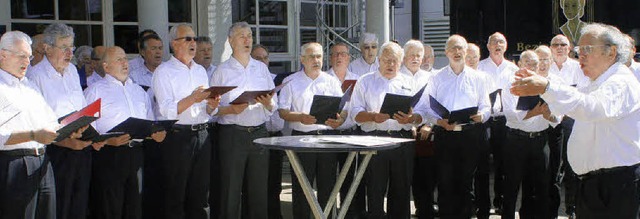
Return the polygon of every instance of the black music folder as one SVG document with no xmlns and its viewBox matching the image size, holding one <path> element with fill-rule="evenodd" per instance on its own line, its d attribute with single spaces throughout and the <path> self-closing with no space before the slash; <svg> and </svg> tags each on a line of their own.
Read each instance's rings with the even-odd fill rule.
<svg viewBox="0 0 640 219">
<path fill-rule="evenodd" d="M 518 110 L 525 110 L 527 111 L 533 109 L 537 105 L 540 103 L 545 103 L 545 101 L 538 95 L 536 96 L 522 96 L 518 98 L 518 100 L 516 108 Z"/>
<path fill-rule="evenodd" d="M 108 133 L 125 133 L 130 135 L 132 139 L 145 139 L 151 136 L 154 132 L 166 130 L 170 130 L 171 128 L 178 120 L 167 120 L 155 121 L 130 117 L 129 118 L 117 125 L 115 127 L 108 131 Z"/>
<path fill-rule="evenodd" d="M 244 92 L 229 104 L 242 104 L 246 103 L 253 104 L 256 102 L 255 99 L 260 96 L 276 93 L 282 89 L 288 82 L 284 82 L 273 89 L 271 90 L 251 91 L 246 91 Z"/>
<path fill-rule="evenodd" d="M 58 135 L 55 141 L 57 142 L 69 137 L 72 133 L 83 127 L 88 125 L 96 120 L 100 117 L 101 103 L 101 99 L 98 99 L 84 108 L 79 111 L 74 112 L 64 116 L 59 119 L 59 122 L 63 127 L 57 130 Z M 84 138 L 81 138 L 81 140 L 90 138 L 91 131 L 87 132 L 86 130 L 84 131 L 88 133 L 86 137 L 83 131 Z M 88 130 L 93 128 L 89 126 Z"/>
<path fill-rule="evenodd" d="M 209 94 L 208 98 L 214 98 L 219 95 L 222 95 L 238 87 L 236 86 L 212 86 L 205 90 L 206 91 L 210 92 L 210 96 Z"/>
<path fill-rule="evenodd" d="M 454 111 L 450 111 L 447 109 L 432 96 L 430 94 L 429 98 L 430 104 L 430 108 L 439 116 L 443 119 L 448 119 L 449 124 L 457 123 L 458 124 L 464 124 L 472 122 L 471 116 L 477 114 L 478 110 L 478 107 L 471 107 L 458 110 Z"/>
<path fill-rule="evenodd" d="M 343 95 L 342 97 L 332 96 L 318 95 L 314 95 L 309 115 L 315 116 L 316 120 L 316 124 L 323 124 L 329 119 L 337 119 L 336 114 L 340 113 L 343 109 L 346 104 L 349 100 L 354 87 L 350 86 Z"/>
<path fill-rule="evenodd" d="M 425 84 L 414 96 L 408 96 L 388 93 L 386 94 L 381 107 L 380 113 L 387 114 L 392 118 L 394 114 L 400 111 L 407 114 L 409 113 L 409 109 L 416 106 L 420 99 L 426 87 Z"/>
</svg>

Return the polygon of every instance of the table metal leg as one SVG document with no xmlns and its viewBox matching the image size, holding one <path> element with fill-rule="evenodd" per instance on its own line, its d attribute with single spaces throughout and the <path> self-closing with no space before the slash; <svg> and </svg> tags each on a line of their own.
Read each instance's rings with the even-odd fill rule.
<svg viewBox="0 0 640 219">
<path fill-rule="evenodd" d="M 331 211 L 332 210 L 337 198 L 337 196 L 341 188 L 355 157 L 357 153 L 358 152 L 349 152 L 349 154 L 347 158 L 344 163 L 340 173 L 336 181 L 336 183 L 332 191 L 327 204 L 325 207 L 324 211 L 324 215 L 330 215 Z"/>
<path fill-rule="evenodd" d="M 365 156 L 361 162 L 360 168 L 357 171 L 354 180 L 351 185 L 343 203 L 342 204 L 338 217 L 338 219 L 343 219 L 346 215 L 348 209 L 359 184 L 360 184 L 362 178 L 365 172 L 369 162 L 371 158 L 376 152 L 374 151 L 365 151 L 367 152 L 362 152 L 360 153 L 365 155 Z"/>
<path fill-rule="evenodd" d="M 300 164 L 298 157 L 294 151 L 290 150 L 285 150 L 294 171 L 302 188 L 308 203 L 313 214 L 315 218 L 320 219 L 326 219 L 326 215 L 323 214 L 322 209 L 315 194 L 314 193 L 312 187 L 304 170 Z"/>
</svg>

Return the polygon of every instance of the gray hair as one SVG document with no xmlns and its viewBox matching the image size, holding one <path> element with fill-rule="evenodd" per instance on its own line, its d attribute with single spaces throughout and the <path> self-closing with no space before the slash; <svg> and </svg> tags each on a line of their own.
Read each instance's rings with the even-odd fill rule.
<svg viewBox="0 0 640 219">
<path fill-rule="evenodd" d="M 381 50 L 381 53 L 388 50 L 392 52 L 397 57 L 399 57 L 399 60 L 402 61 L 404 57 L 404 51 L 400 45 L 394 42 L 390 41 L 385 43 L 381 46 L 380 52 Z"/>
<path fill-rule="evenodd" d="M 625 37 L 623 33 L 617 28 L 609 25 L 598 23 L 592 23 L 584 26 L 581 31 L 581 37 L 587 34 L 591 34 L 595 35 L 595 38 L 601 41 L 605 44 L 617 47 L 616 53 L 616 62 L 622 63 L 626 63 L 628 61 L 630 50 L 628 41 Z"/>
<path fill-rule="evenodd" d="M 321 51 L 322 49 L 322 45 L 316 42 L 308 42 L 310 43 L 306 43 L 301 46 L 301 56 L 303 56 L 307 55 L 306 52 L 306 50 L 312 47 L 316 47 L 320 48 Z"/>
<path fill-rule="evenodd" d="M 72 27 L 69 26 L 61 23 L 55 23 L 50 25 L 44 30 L 43 35 L 44 33 L 44 38 L 43 40 L 45 44 L 53 46 L 58 38 L 66 38 L 68 37 L 75 38 L 75 35 Z"/>
<path fill-rule="evenodd" d="M 431 45 L 427 44 L 424 44 L 424 48 L 426 52 L 426 50 L 430 50 L 430 51 L 433 57 L 435 55 L 434 53 L 434 49 Z"/>
<path fill-rule="evenodd" d="M 535 60 L 539 60 L 539 59 L 538 55 L 533 51 L 535 50 L 524 50 L 520 55 L 520 60 L 523 60 L 525 57 L 529 59 Z"/>
<path fill-rule="evenodd" d="M 504 38 L 505 38 L 505 42 L 506 41 L 506 37 L 504 36 L 505 35 L 499 32 L 496 32 L 494 33 L 488 37 L 487 43 L 488 45 L 491 41 L 491 39 L 496 37 L 501 36 Z"/>
<path fill-rule="evenodd" d="M 32 45 L 31 43 L 32 50 L 35 50 L 38 45 L 38 44 L 42 43 L 44 36 L 43 34 L 37 34 L 31 37 Z"/>
<path fill-rule="evenodd" d="M 350 50 L 349 44 L 348 46 L 346 43 L 342 42 L 338 42 L 330 46 L 330 52 L 334 51 L 333 50 L 333 48 L 340 46 L 342 46 L 346 47 L 349 52 Z"/>
<path fill-rule="evenodd" d="M 81 46 L 75 51 L 74 56 L 77 58 L 75 59 L 79 59 L 84 56 L 88 56 L 90 57 L 93 50 L 93 48 L 89 46 L 84 45 L 82 46 Z"/>
<path fill-rule="evenodd" d="M 196 41 L 199 45 L 201 43 L 206 43 L 212 45 L 212 42 L 210 37 L 206 36 L 201 36 L 197 37 Z"/>
<path fill-rule="evenodd" d="M 270 54 L 269 50 L 263 45 L 259 44 L 256 44 L 252 46 L 252 51 L 251 49 L 252 54 L 256 49 L 262 49 L 266 51 L 267 55 Z"/>
<path fill-rule="evenodd" d="M 364 34 L 363 32 L 359 40 L 359 46 L 363 46 L 365 44 L 369 44 L 373 43 L 378 44 L 378 39 L 377 35 L 373 33 L 365 32 Z"/>
<path fill-rule="evenodd" d="M 548 46 L 544 45 L 542 45 L 538 46 L 535 50 L 535 51 L 537 54 L 541 53 L 545 53 L 551 55 L 552 55 L 552 51 L 551 50 Z"/>
<path fill-rule="evenodd" d="M 473 43 L 468 43 L 467 46 L 467 48 L 468 46 L 467 51 L 473 49 L 473 50 L 478 52 L 478 56 L 480 54 L 480 50 L 479 46 Z"/>
<path fill-rule="evenodd" d="M 457 39 L 457 40 L 461 40 L 464 44 L 463 50 L 464 49 L 466 51 L 468 47 L 468 44 L 465 38 L 460 35 L 456 34 L 452 35 L 447 39 L 445 46 L 445 50 L 448 50 L 450 41 Z"/>
<path fill-rule="evenodd" d="M 422 51 L 423 54 L 424 52 L 424 47 L 422 43 L 422 42 L 413 39 L 406 42 L 403 47 L 405 53 L 406 53 L 410 50 L 408 49 L 417 49 Z"/>
<path fill-rule="evenodd" d="M 565 35 L 559 34 L 555 36 L 551 39 L 550 43 L 551 41 L 551 43 L 555 40 L 559 40 L 563 42 L 568 44 L 570 47 L 572 43 L 569 40 Z"/>
<path fill-rule="evenodd" d="M 0 39 L 0 49 L 10 49 L 14 47 L 16 43 L 20 42 L 18 41 L 23 41 L 29 44 L 33 43 L 32 42 L 29 36 L 22 32 L 18 31 L 12 31 L 4 33 Z"/>
<path fill-rule="evenodd" d="M 192 28 L 192 26 L 186 23 L 183 23 L 176 25 L 172 27 L 171 28 L 169 32 L 169 41 L 172 41 L 178 38 L 177 36 L 178 32 L 178 29 L 181 27 L 187 27 Z"/>
<path fill-rule="evenodd" d="M 250 29 L 250 27 L 248 23 L 246 22 L 235 22 L 237 23 L 233 23 L 229 29 L 228 33 L 228 37 L 230 37 L 234 34 L 236 30 L 240 29 L 244 29 L 246 28 Z"/>
</svg>

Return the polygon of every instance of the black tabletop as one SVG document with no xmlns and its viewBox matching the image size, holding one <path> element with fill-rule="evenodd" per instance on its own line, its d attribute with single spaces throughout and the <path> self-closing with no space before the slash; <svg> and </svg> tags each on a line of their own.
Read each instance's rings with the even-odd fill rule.
<svg viewBox="0 0 640 219">
<path fill-rule="evenodd" d="M 326 135 L 302 135 L 300 136 L 287 136 L 260 138 L 253 141 L 255 143 L 267 149 L 288 150 L 292 150 L 298 152 L 338 152 L 361 151 L 372 151 L 393 149 L 400 146 L 404 142 L 410 142 L 414 139 L 405 139 L 386 137 L 364 136 Z M 343 143 L 350 141 L 359 141 L 354 143 Z"/>
</svg>

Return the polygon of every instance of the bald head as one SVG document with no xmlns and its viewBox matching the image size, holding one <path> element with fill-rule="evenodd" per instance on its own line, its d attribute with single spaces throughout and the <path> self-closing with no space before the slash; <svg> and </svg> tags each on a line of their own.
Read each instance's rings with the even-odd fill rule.
<svg viewBox="0 0 640 219">
<path fill-rule="evenodd" d="M 110 47 L 105 49 L 104 55 L 102 57 L 102 65 L 106 73 L 112 76 L 120 81 L 124 83 L 127 79 L 129 74 L 128 67 L 128 61 L 125 53 L 123 49 L 117 46 L 113 46 L 115 47 Z"/>
</svg>

